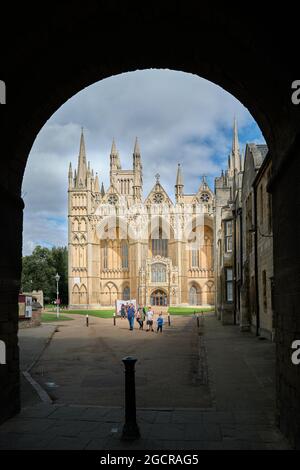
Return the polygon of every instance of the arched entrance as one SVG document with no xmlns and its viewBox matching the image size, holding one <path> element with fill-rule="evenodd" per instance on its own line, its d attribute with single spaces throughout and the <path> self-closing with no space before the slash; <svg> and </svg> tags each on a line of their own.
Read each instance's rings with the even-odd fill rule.
<svg viewBox="0 0 300 470">
<path fill-rule="evenodd" d="M 190 287 L 189 294 L 189 304 L 192 305 L 201 305 L 201 295 L 199 287 L 197 285 L 193 285 Z"/>
<path fill-rule="evenodd" d="M 163 290 L 157 289 L 151 294 L 150 299 L 151 305 L 156 306 L 164 306 L 164 307 L 168 305 L 168 299 L 167 295 Z"/>
</svg>

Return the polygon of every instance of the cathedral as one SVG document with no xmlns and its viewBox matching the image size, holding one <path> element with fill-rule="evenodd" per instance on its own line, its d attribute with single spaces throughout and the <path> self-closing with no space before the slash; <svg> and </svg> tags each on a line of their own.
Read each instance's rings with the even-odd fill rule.
<svg viewBox="0 0 300 470">
<path fill-rule="evenodd" d="M 123 169 L 116 145 L 113 140 L 110 155 L 110 185 L 105 190 L 103 182 L 100 187 L 98 174 L 93 171 L 87 161 L 83 131 L 81 134 L 77 167 L 74 171 L 70 162 L 68 178 L 68 261 L 69 305 L 73 308 L 98 309 L 102 307 L 115 306 L 116 300 L 126 300 L 135 299 L 139 305 L 152 305 L 163 309 L 169 306 L 213 305 L 215 293 L 214 266 L 214 222 L 215 198 L 204 176 L 199 183 L 198 190 L 192 194 L 185 194 L 184 189 L 183 171 L 179 163 L 174 175 L 174 199 L 164 189 L 159 173 L 154 176 L 153 187 L 145 199 L 143 193 L 143 167 L 139 142 L 136 138 L 132 158 L 132 169 Z"/>
</svg>

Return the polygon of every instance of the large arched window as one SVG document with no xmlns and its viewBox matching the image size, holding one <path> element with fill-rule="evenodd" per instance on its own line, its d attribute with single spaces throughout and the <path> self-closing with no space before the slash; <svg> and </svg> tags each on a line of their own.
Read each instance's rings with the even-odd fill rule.
<svg viewBox="0 0 300 470">
<path fill-rule="evenodd" d="M 127 241 L 123 240 L 121 243 L 121 260 L 122 268 L 128 269 L 128 245 Z"/>
<path fill-rule="evenodd" d="M 123 300 L 130 300 L 130 288 L 131 287 L 127 286 L 123 289 Z"/>
<path fill-rule="evenodd" d="M 162 263 L 156 263 L 152 265 L 151 272 L 151 276 L 152 282 L 166 282 L 166 266 Z"/>
<path fill-rule="evenodd" d="M 158 238 L 152 238 L 152 256 L 158 256 L 167 257 L 168 255 L 168 240 L 167 238 L 163 238 L 164 236 L 161 228 L 160 227 Z"/>
</svg>

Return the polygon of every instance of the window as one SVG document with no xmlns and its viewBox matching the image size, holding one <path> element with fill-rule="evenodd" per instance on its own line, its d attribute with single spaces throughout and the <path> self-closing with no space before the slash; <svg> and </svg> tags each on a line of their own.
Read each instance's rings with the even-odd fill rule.
<svg viewBox="0 0 300 470">
<path fill-rule="evenodd" d="M 229 221 L 225 221 L 225 227 L 224 225 L 225 233 L 225 252 L 227 253 L 232 252 L 232 222 L 231 220 Z"/>
<path fill-rule="evenodd" d="M 124 239 L 121 243 L 121 258 L 122 268 L 128 269 L 128 245 L 127 241 L 124 241 Z"/>
<path fill-rule="evenodd" d="M 191 267 L 199 267 L 199 250 L 197 249 L 192 249 L 191 256 Z"/>
<path fill-rule="evenodd" d="M 168 255 L 168 239 L 164 239 L 160 238 L 158 239 L 152 239 L 152 255 L 154 256 L 158 256 L 167 257 Z"/>
<path fill-rule="evenodd" d="M 226 301 L 229 302 L 233 302 L 233 272 L 232 268 L 225 268 L 225 274 L 226 292 Z"/>
<path fill-rule="evenodd" d="M 263 187 L 261 184 L 260 189 L 260 223 L 262 227 L 264 223 L 264 204 L 263 191 Z"/>
<path fill-rule="evenodd" d="M 267 196 L 268 206 L 268 233 L 271 234 L 272 232 L 272 197 L 270 192 L 269 191 Z M 272 180 L 271 179 L 271 172 L 269 169 L 268 176 L 268 181 Z"/>
<path fill-rule="evenodd" d="M 108 267 L 108 246 L 107 242 L 104 242 L 103 251 L 103 269 L 107 269 Z"/>
<path fill-rule="evenodd" d="M 151 274 L 152 283 L 153 282 L 166 282 L 166 267 L 164 264 L 160 263 L 156 263 L 152 265 Z"/>
<path fill-rule="evenodd" d="M 123 293 L 123 300 L 130 300 L 130 286 L 129 288 L 128 286 L 124 288 Z"/>
</svg>

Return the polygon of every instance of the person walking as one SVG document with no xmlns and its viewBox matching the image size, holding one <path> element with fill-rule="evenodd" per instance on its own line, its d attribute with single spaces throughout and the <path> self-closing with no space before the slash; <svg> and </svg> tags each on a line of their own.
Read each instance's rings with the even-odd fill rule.
<svg viewBox="0 0 300 470">
<path fill-rule="evenodd" d="M 125 305 L 123 304 L 122 303 L 120 312 L 121 314 L 121 319 L 125 319 L 126 315 Z"/>
<path fill-rule="evenodd" d="M 162 314 L 163 313 L 160 313 L 158 318 L 157 319 L 157 334 L 160 331 L 162 334 L 162 329 L 164 321 Z"/>
<path fill-rule="evenodd" d="M 149 331 L 151 327 L 151 329 L 152 333 L 154 331 L 153 328 L 153 319 L 154 313 L 151 308 L 151 306 L 149 306 L 147 313 L 146 311 L 147 325 L 147 330 L 145 331 Z"/>
<path fill-rule="evenodd" d="M 141 308 L 139 307 L 136 314 L 136 320 L 139 325 L 139 329 L 142 329 L 143 327 L 142 317 L 141 312 Z"/>
<path fill-rule="evenodd" d="M 129 323 L 130 330 L 133 330 L 134 326 L 135 311 L 134 306 L 133 304 L 130 304 L 127 312 L 127 316 Z"/>
</svg>

